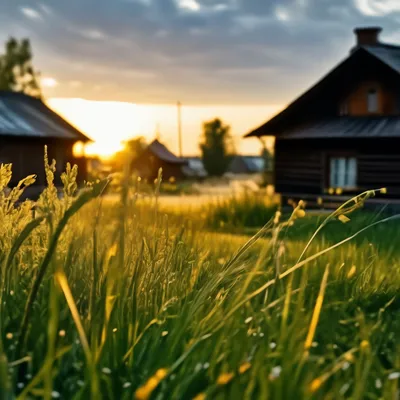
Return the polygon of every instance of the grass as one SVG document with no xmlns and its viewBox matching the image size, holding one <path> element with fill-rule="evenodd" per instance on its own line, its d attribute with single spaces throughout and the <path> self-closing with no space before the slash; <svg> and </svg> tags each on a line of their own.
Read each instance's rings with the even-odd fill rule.
<svg viewBox="0 0 400 400">
<path fill-rule="evenodd" d="M 70 167 L 63 176 L 64 194 L 60 200 L 53 185 L 55 167 L 45 162 L 48 187 L 37 202 L 17 203 L 23 187 L 33 183 L 32 176 L 6 196 L 3 191 L 12 176 L 9 165 L 0 168 L 0 260 L 1 264 L 0 323 L 0 399 L 32 399 L 36 398 L 91 399 L 287 399 L 396 398 L 399 388 L 400 362 L 399 309 L 400 269 L 397 244 L 400 234 L 396 218 L 371 226 L 386 217 L 351 209 L 372 192 L 364 194 L 335 214 L 326 222 L 305 215 L 301 204 L 288 216 L 261 211 L 259 221 L 267 223 L 254 237 L 211 231 L 209 215 L 224 215 L 224 207 L 230 206 L 228 222 L 243 224 L 250 199 L 207 207 L 197 213 L 178 216 L 162 213 L 155 196 L 149 204 L 138 202 L 137 186 L 122 178 L 116 185 L 121 200 L 107 203 L 101 196 L 108 182 L 98 182 L 77 195 L 75 182 L 76 170 Z M 321 224 L 325 225 L 308 246 L 312 234 Z M 351 219 L 345 224 L 337 219 L 344 213 Z"/>
</svg>

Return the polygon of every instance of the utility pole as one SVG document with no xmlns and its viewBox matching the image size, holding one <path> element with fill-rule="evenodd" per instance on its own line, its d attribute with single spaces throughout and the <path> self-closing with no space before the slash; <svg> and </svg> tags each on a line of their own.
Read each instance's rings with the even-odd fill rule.
<svg viewBox="0 0 400 400">
<path fill-rule="evenodd" d="M 181 157 L 183 156 L 182 147 L 182 135 L 181 116 L 181 103 L 179 100 L 177 104 L 178 118 L 178 133 L 179 151 L 179 156 Z"/>
</svg>

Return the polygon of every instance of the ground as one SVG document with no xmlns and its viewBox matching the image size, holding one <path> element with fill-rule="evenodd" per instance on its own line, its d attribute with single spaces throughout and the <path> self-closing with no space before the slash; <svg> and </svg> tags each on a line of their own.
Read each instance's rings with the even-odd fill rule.
<svg viewBox="0 0 400 400">
<path fill-rule="evenodd" d="M 74 193 L 72 174 L 65 179 L 64 195 L 60 200 L 51 184 L 31 212 L 33 203 L 15 204 L 16 193 L 0 198 L 1 225 L 0 382 L 0 398 L 129 399 L 332 399 L 397 398 L 400 373 L 399 307 L 400 271 L 398 246 L 400 231 L 397 217 L 363 211 L 363 200 L 374 193 L 365 194 L 332 215 L 309 215 L 302 204 L 294 205 L 293 212 L 281 215 L 274 198 L 247 191 L 235 197 L 214 198 L 206 197 L 192 202 L 186 196 L 184 202 L 196 207 L 183 207 L 183 197 L 138 196 L 137 186 L 115 185 L 116 195 L 98 197 L 103 191 L 103 181 L 78 195 Z"/>
</svg>

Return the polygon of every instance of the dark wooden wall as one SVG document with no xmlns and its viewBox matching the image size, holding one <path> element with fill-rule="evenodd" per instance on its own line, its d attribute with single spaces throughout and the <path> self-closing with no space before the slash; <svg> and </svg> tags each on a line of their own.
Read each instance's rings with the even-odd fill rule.
<svg viewBox="0 0 400 400">
<path fill-rule="evenodd" d="M 80 182 L 87 178 L 86 163 L 83 159 L 75 159 L 72 152 L 73 142 L 69 141 L 48 140 L 35 138 L 5 137 L 0 137 L 0 163 L 13 163 L 12 169 L 13 175 L 11 183 L 13 185 L 17 184 L 19 180 L 29 175 L 33 174 L 37 175 L 36 185 L 46 185 L 44 170 L 44 146 L 48 145 L 48 153 L 49 161 L 56 159 L 56 183 L 61 184 L 60 175 L 64 170 L 67 162 L 73 164 L 78 161 L 79 177 Z"/>
<path fill-rule="evenodd" d="M 395 197 L 400 198 L 400 138 L 391 139 L 375 138 L 363 138 L 361 139 L 304 139 L 290 140 L 276 139 L 275 146 L 275 188 L 277 192 L 291 194 L 325 194 L 329 188 L 329 158 L 334 155 L 353 156 L 357 157 L 357 190 L 348 193 L 351 194 L 361 192 L 365 190 L 387 187 L 388 191 L 387 197 Z"/>
</svg>

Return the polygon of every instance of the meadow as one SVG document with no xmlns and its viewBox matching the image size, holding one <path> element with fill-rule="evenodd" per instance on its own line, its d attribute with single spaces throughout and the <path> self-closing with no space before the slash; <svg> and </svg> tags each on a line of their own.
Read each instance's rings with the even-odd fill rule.
<svg viewBox="0 0 400 400">
<path fill-rule="evenodd" d="M 140 195 L 140 182 L 125 176 L 117 176 L 111 181 L 96 181 L 78 192 L 75 167 L 68 167 L 62 178 L 64 187 L 60 197 L 54 185 L 55 164 L 45 161 L 47 187 L 37 201 L 18 202 L 25 187 L 31 185 L 35 178 L 30 176 L 9 192 L 6 188 L 11 178 L 11 165 L 2 165 L 0 169 L 0 285 L 0 399 L 197 399 L 395 399 L 399 397 L 400 359 L 400 303 L 399 218 L 380 212 L 367 212 L 362 208 L 365 201 L 375 194 L 372 190 L 359 195 L 331 214 L 309 215 L 304 203 L 294 204 L 290 212 L 282 214 L 274 204 L 250 197 L 228 199 L 199 207 L 195 211 L 163 208 L 159 200 L 161 178 L 155 183 L 153 195 L 144 199 Z M 118 193 L 118 201 L 108 203 L 103 195 L 109 186 Z"/>
</svg>

